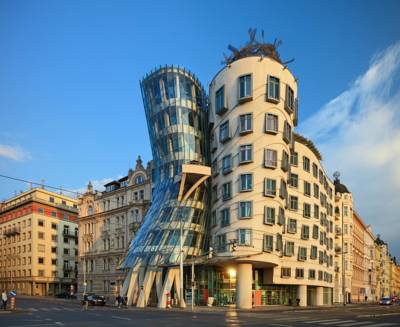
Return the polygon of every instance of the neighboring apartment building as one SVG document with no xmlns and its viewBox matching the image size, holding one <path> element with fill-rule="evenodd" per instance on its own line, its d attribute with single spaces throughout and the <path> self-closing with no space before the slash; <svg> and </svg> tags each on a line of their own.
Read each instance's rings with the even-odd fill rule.
<svg viewBox="0 0 400 327">
<path fill-rule="evenodd" d="M 364 264 L 366 269 L 365 286 L 366 291 L 367 301 L 375 301 L 379 293 L 377 293 L 377 275 L 376 271 L 375 248 L 375 237 L 372 232 L 371 226 L 367 225 L 365 229 L 364 236 L 365 249 L 364 254 L 365 252 L 365 257 Z"/>
<path fill-rule="evenodd" d="M 39 188 L 34 188 L 0 203 L 0 289 L 16 290 L 18 294 L 35 295 L 53 295 L 64 291 L 76 293 L 76 284 L 78 245 L 77 200 Z"/>
<path fill-rule="evenodd" d="M 390 295 L 390 275 L 388 269 L 388 263 L 389 255 L 387 243 L 386 243 L 379 237 L 379 234 L 375 240 L 375 256 L 376 278 L 376 295 L 375 300 L 379 299 L 379 297 L 388 296 Z"/>
<path fill-rule="evenodd" d="M 131 240 L 141 224 L 151 199 L 151 167 L 150 162 L 145 169 L 142 164 L 142 160 L 138 156 L 135 169 L 130 169 L 127 176 L 105 184 L 105 192 L 94 191 L 90 182 L 87 190 L 79 199 L 79 236 L 80 240 L 79 253 L 79 271 L 78 278 L 79 292 L 93 292 L 100 295 L 104 295 L 109 298 L 114 298 L 119 291 L 125 276 L 123 271 L 117 269 L 120 261 L 125 255 Z"/>
</svg>

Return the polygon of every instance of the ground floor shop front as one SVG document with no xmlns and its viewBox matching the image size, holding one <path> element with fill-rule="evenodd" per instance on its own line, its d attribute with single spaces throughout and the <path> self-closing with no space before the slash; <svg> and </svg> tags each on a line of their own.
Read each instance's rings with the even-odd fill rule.
<svg viewBox="0 0 400 327">
<path fill-rule="evenodd" d="M 75 280 L 71 280 L 49 281 L 43 280 L 21 279 L 17 278 L 14 280 L 0 281 L 0 289 L 9 291 L 13 290 L 17 292 L 17 294 L 35 296 L 53 296 L 62 293 L 69 293 L 75 294 L 77 287 Z"/>
</svg>

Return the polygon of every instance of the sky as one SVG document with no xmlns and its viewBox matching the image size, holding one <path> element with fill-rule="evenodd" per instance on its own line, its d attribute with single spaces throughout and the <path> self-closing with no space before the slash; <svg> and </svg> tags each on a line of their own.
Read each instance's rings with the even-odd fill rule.
<svg viewBox="0 0 400 327">
<path fill-rule="evenodd" d="M 396 207 L 400 194 L 400 1 L 394 1 L 178 1 L 28 1 L 0 0 L 0 174 L 72 189 L 81 189 L 91 180 L 97 188 L 107 181 L 125 175 L 140 153 L 145 163 L 152 158 L 139 84 L 140 79 L 153 68 L 167 64 L 181 65 L 192 71 L 208 90 L 208 84 L 222 66 L 223 52 L 228 53 L 227 44 L 239 46 L 248 41 L 248 28 L 265 31 L 265 38 L 271 42 L 276 38 L 284 41 L 278 50 L 284 60 L 296 59 L 289 66 L 299 82 L 299 131 L 313 140 L 321 151 L 328 172 L 340 171 L 342 180 L 354 194 L 355 208 L 367 223 L 388 242 L 392 253 L 400 258 L 400 214 Z M 0 178 L 0 201 L 28 188 L 26 184 Z"/>
</svg>

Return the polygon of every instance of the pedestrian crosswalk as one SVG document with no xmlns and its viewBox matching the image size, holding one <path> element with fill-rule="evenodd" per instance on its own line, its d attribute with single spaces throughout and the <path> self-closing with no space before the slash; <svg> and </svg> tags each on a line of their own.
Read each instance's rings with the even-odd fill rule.
<svg viewBox="0 0 400 327">
<path fill-rule="evenodd" d="M 363 321 L 350 319 L 340 319 L 337 318 L 333 319 L 313 320 L 301 321 L 302 324 L 308 324 L 311 326 L 326 326 L 331 327 L 329 326 L 336 327 L 380 327 L 399 326 L 399 323 L 385 322 L 380 322 L 366 321 L 368 320 Z"/>
</svg>

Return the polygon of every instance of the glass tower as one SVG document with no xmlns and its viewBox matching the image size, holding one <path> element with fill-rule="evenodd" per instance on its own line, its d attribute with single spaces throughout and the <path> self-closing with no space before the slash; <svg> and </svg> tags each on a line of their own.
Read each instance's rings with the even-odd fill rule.
<svg viewBox="0 0 400 327">
<path fill-rule="evenodd" d="M 145 76 L 141 83 L 141 88 L 153 156 L 153 166 L 152 179 L 153 183 L 152 198 L 152 203 L 146 214 L 144 221 L 136 236 L 131 243 L 126 257 L 120 268 L 127 269 L 139 264 L 146 267 L 153 266 L 162 267 L 179 264 L 180 258 L 180 233 L 182 228 L 183 242 L 183 259 L 202 254 L 202 250 L 206 248 L 208 242 L 206 233 L 208 220 L 208 184 L 206 183 L 197 188 L 187 200 L 178 201 L 182 168 L 182 164 L 195 164 L 209 166 L 210 161 L 209 156 L 208 118 L 206 93 L 193 74 L 182 68 L 171 66 L 166 66 L 158 69 Z"/>
</svg>

